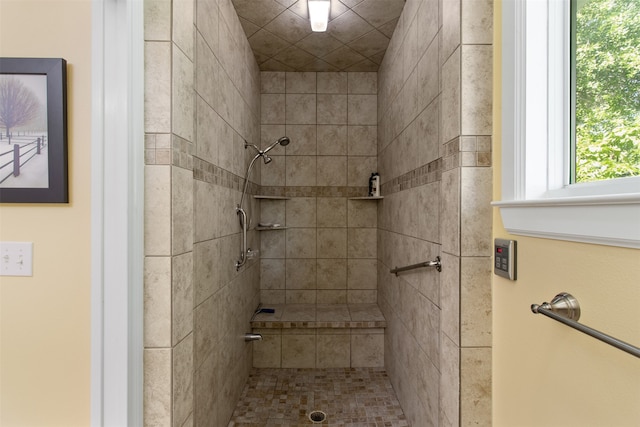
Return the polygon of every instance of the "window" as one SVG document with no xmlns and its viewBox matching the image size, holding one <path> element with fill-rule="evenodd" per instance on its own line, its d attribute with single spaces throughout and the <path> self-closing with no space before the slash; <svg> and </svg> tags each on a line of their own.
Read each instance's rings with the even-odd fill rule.
<svg viewBox="0 0 640 427">
<path fill-rule="evenodd" d="M 570 32 L 571 15 L 570 2 L 559 0 L 507 0 L 503 2 L 502 45 L 502 200 L 493 204 L 500 208 L 505 228 L 514 234 L 628 247 L 640 248 L 640 177 L 628 177 L 577 183 L 571 178 L 574 173 L 571 141 L 573 116 L 572 102 L 572 46 Z"/>
<path fill-rule="evenodd" d="M 636 0 L 571 0 L 571 47 L 572 91 L 573 95 L 571 135 L 572 139 L 572 183 L 588 182 L 640 175 L 640 50 L 640 2 Z"/>
</svg>

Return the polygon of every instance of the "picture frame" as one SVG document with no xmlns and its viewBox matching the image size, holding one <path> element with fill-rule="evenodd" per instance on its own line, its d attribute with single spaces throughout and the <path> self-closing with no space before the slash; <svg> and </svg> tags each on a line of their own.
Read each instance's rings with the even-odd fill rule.
<svg viewBox="0 0 640 427">
<path fill-rule="evenodd" d="M 0 65 L 0 203 L 69 203 L 68 183 L 67 100 L 66 60 L 61 58 L 13 58 L 1 57 Z"/>
</svg>

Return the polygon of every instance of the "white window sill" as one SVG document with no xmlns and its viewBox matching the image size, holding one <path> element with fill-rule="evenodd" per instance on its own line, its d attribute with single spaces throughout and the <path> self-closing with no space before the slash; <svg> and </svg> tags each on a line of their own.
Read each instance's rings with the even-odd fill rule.
<svg viewBox="0 0 640 427">
<path fill-rule="evenodd" d="M 505 229 L 512 234 L 563 240 L 640 249 L 640 193 L 610 195 L 504 201 L 492 202 L 493 206 L 499 207 Z"/>
</svg>

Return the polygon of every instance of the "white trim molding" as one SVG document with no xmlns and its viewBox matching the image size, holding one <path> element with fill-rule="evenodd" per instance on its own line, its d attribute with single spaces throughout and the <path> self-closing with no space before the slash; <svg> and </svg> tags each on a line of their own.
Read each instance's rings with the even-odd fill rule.
<svg viewBox="0 0 640 427">
<path fill-rule="evenodd" d="M 558 0 L 505 0 L 503 4 L 502 41 L 502 200 L 491 204 L 499 208 L 505 229 L 512 234 L 634 248 L 640 248 L 640 177 L 625 178 L 584 184 L 569 184 L 570 73 L 569 2 Z"/>
<path fill-rule="evenodd" d="M 144 46 L 143 41 L 143 2 L 136 0 L 93 0 L 92 5 L 92 145 L 91 270 L 91 425 L 95 427 L 108 426 L 143 426 L 143 213 L 144 206 L 143 187 Z"/>
</svg>

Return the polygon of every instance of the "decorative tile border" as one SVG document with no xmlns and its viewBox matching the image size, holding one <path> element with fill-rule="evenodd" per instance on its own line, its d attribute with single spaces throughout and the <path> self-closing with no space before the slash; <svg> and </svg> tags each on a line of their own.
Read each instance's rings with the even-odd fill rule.
<svg viewBox="0 0 640 427">
<path fill-rule="evenodd" d="M 408 172 L 382 184 L 381 188 L 383 196 L 406 190 L 427 184 L 440 181 L 442 172 L 442 157 L 427 164 Z"/>
<path fill-rule="evenodd" d="M 386 328 L 387 324 L 386 320 L 384 321 L 340 321 L 336 322 L 326 321 L 254 321 L 256 320 L 250 322 L 252 328 L 273 329 L 318 329 L 322 328 L 331 329 L 343 329 Z"/>
</svg>

